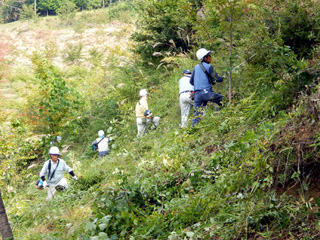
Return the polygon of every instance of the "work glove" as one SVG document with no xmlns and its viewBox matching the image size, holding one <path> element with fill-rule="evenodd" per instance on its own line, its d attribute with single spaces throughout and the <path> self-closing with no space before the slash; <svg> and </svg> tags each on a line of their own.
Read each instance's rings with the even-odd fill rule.
<svg viewBox="0 0 320 240">
<path fill-rule="evenodd" d="M 44 187 L 43 186 L 43 182 L 40 178 L 40 180 L 38 180 L 36 184 L 38 189 L 43 189 Z"/>
<path fill-rule="evenodd" d="M 72 179 L 76 181 L 77 180 L 79 179 L 75 176 L 73 176 Z"/>
<path fill-rule="evenodd" d="M 48 187 L 48 185 L 46 181 L 43 181 L 43 186 L 44 188 Z"/>
<path fill-rule="evenodd" d="M 222 77 L 225 78 L 230 75 L 230 72 L 225 72 L 227 73 L 224 73 Z"/>
</svg>

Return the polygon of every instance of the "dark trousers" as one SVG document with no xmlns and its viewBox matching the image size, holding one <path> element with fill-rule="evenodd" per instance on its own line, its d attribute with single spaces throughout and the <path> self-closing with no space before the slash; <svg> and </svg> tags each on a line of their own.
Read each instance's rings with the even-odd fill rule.
<svg viewBox="0 0 320 240">
<path fill-rule="evenodd" d="M 109 154 L 110 150 L 106 151 L 99 152 L 99 158 L 103 157 Z"/>
<path fill-rule="evenodd" d="M 196 91 L 195 94 L 194 102 L 195 106 L 194 113 L 194 117 L 192 127 L 201 121 L 201 116 L 203 115 L 208 102 L 210 101 L 219 104 L 217 105 L 221 105 L 221 102 L 223 98 L 223 95 L 214 92 L 210 89 L 203 89 L 205 90 Z"/>
</svg>

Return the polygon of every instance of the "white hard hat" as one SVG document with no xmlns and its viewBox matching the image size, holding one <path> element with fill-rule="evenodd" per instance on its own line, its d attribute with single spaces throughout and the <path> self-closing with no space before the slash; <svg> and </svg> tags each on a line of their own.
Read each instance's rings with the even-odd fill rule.
<svg viewBox="0 0 320 240">
<path fill-rule="evenodd" d="M 105 135 L 103 134 L 105 134 L 103 130 L 99 130 L 98 133 L 99 138 L 100 137 Z"/>
<path fill-rule="evenodd" d="M 212 51 L 210 50 L 204 49 L 206 48 L 202 48 L 198 50 L 196 54 L 198 60 L 202 61 L 205 56 L 212 54 Z"/>
<path fill-rule="evenodd" d="M 139 93 L 140 97 L 143 96 L 147 95 L 148 93 L 146 89 L 141 89 Z"/>
<path fill-rule="evenodd" d="M 60 152 L 58 147 L 52 146 L 54 147 L 51 147 L 49 151 L 49 155 L 60 155 Z"/>
</svg>

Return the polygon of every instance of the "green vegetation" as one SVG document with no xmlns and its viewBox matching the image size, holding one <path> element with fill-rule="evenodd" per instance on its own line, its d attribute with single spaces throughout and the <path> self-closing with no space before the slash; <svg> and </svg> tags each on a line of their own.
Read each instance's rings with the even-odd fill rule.
<svg viewBox="0 0 320 240">
<path fill-rule="evenodd" d="M 85 43 L 66 43 L 63 49 L 51 43 L 29 55 L 32 71 L 11 70 L 7 61 L 0 62 L 0 79 L 10 83 L 21 99 L 22 104 L 12 104 L 4 99 L 0 107 L 3 113 L 0 118 L 0 170 L 2 195 L 13 231 L 16 239 L 80 239 L 84 240 L 117 239 L 318 239 L 320 235 L 319 157 L 320 133 L 319 39 L 320 5 L 315 1 L 273 1 L 246 0 L 166 1 L 121 2 L 105 9 L 78 13 L 71 25 L 79 35 L 89 28 L 95 28 L 95 37 L 113 38 L 125 45 L 92 46 L 85 50 Z M 218 73 L 229 71 L 242 62 L 247 63 L 232 72 L 232 92 L 226 82 L 214 86 L 214 90 L 226 96 L 231 92 L 231 102 L 218 112 L 210 105 L 203 120 L 195 128 L 179 129 L 180 115 L 177 84 L 183 69 L 191 69 L 197 62 L 194 56 L 199 46 L 214 50 L 213 64 Z M 57 135 L 62 136 L 63 157 L 79 177 L 77 183 L 69 179 L 70 187 L 67 191 L 60 193 L 51 201 L 45 201 L 45 192 L 36 190 L 34 185 L 47 154 L 49 143 Z M 148 102 L 153 113 L 161 117 L 160 127 L 137 139 L 134 109 L 140 88 L 146 88 L 151 93 Z M 91 144 L 99 129 L 103 129 L 111 139 L 111 154 L 100 160 L 91 149 Z M 123 29 L 117 25 L 119 31 L 108 35 L 104 32 L 106 24 L 124 23 Z M 58 29 L 69 26 L 60 26 L 62 19 L 51 18 L 51 25 Z M 54 60 L 61 55 L 63 68 L 54 65 Z M 28 29 L 42 26 L 40 21 Z M 131 35 L 132 42 L 126 42 Z"/>
<path fill-rule="evenodd" d="M 111 5 L 118 1 L 94 0 L 89 1 L 85 0 L 36 0 L 38 1 L 30 0 L 4 0 L 0 2 L 0 13 L 2 17 L 0 22 L 11 22 L 16 21 L 20 19 L 25 19 L 26 15 L 30 18 L 32 18 L 38 15 L 45 16 L 58 14 L 64 17 L 71 17 L 78 10 L 82 11 L 95 9 L 104 8 Z"/>
</svg>

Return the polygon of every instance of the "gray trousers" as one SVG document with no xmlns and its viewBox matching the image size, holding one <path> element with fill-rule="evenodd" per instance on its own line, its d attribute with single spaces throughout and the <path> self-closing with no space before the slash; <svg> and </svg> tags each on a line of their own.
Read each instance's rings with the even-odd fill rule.
<svg viewBox="0 0 320 240">
<path fill-rule="evenodd" d="M 66 178 L 63 177 L 57 184 L 49 184 L 49 187 L 47 189 L 47 198 L 45 199 L 50 200 L 54 197 L 54 196 L 56 192 L 56 186 L 61 186 L 67 189 L 68 187 L 67 181 Z"/>
<path fill-rule="evenodd" d="M 183 128 L 187 127 L 187 124 L 188 116 L 190 112 L 191 108 L 194 104 L 194 101 L 190 99 L 190 92 L 184 92 L 186 93 L 181 93 L 179 97 L 180 106 L 181 112 L 181 128 Z"/>
<path fill-rule="evenodd" d="M 160 121 L 160 117 L 153 117 L 149 119 L 145 118 L 136 118 L 137 128 L 138 132 L 137 136 L 143 136 L 145 133 L 148 125 L 154 124 L 155 128 L 156 127 L 159 125 Z"/>
</svg>

